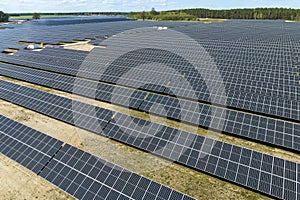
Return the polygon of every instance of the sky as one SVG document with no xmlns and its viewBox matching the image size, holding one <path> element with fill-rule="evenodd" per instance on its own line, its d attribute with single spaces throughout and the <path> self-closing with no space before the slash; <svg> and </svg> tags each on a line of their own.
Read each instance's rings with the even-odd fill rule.
<svg viewBox="0 0 300 200">
<path fill-rule="evenodd" d="M 137 11 L 150 10 L 153 6 L 157 11 L 166 10 L 192 8 L 226 9 L 233 8 L 244 8 L 267 7 L 300 8 L 300 4 L 299 0 L 227 0 L 205 0 L 207 1 L 199 0 L 0 0 L 0 10 L 9 13 L 43 12 L 89 12 L 87 11 L 101 12 L 124 11 L 124 12 Z"/>
</svg>

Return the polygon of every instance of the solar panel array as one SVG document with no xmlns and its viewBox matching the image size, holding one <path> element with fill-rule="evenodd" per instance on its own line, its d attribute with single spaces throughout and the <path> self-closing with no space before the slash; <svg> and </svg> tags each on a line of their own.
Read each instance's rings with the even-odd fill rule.
<svg viewBox="0 0 300 200">
<path fill-rule="evenodd" d="M 62 146 L 63 142 L 57 140 L 46 135 L 41 134 L 29 128 L 17 123 L 12 121 L 1 115 L 0 118 L 0 152 L 4 155 L 14 160 L 32 171 L 37 174 L 41 172 L 43 168 L 48 162 L 51 158 Z"/>
<path fill-rule="evenodd" d="M 298 181 L 298 164 L 254 151 L 218 141 L 208 138 L 165 126 L 160 125 L 159 132 L 153 135 L 153 131 L 157 130 L 155 125 L 149 131 L 133 129 L 129 122 L 133 117 L 119 113 L 116 113 L 113 118 L 112 112 L 98 107 L 68 99 L 44 92 L 4 81 L 1 82 L 0 98 L 13 103 L 33 110 L 71 124 L 76 124 L 77 126 L 136 147 L 140 149 L 148 151 L 165 158 L 176 161 L 182 164 L 244 186 L 278 198 L 295 199 L 300 195 L 297 189 L 300 185 Z M 137 118 L 133 120 L 144 124 L 148 122 Z M 97 119 L 93 119 L 92 111 L 96 112 Z M 212 148 L 210 152 L 204 151 L 205 147 Z M 72 109 L 72 104 L 77 106 L 80 110 Z M 121 120 L 122 124 L 115 122 Z M 64 150 L 68 152 L 71 150 Z M 59 178 L 58 182 L 61 183 Z"/>
<path fill-rule="evenodd" d="M 187 200 L 192 198 L 146 178 L 140 176 L 127 170 L 83 151 L 53 138 L 19 123 L 10 119 L 0 115 L 0 152 L 20 164 L 47 180 L 68 193 L 77 199 L 145 199 L 155 199 L 159 200 L 168 199 L 172 200 L 175 199 Z"/>
<path fill-rule="evenodd" d="M 151 113 L 188 123 L 194 125 L 226 132 L 232 134 L 286 148 L 296 151 L 300 151 L 300 125 L 295 123 L 275 119 L 227 109 L 208 105 L 168 96 L 163 96 L 158 94 L 148 93 L 144 91 L 136 91 L 133 89 L 120 87 L 103 83 L 97 83 L 97 90 L 96 94 L 88 92 L 80 94 L 91 98 L 94 97 L 99 100 L 111 103 L 113 94 L 117 104 L 128 107 L 127 103 L 130 102 L 129 107 L 145 112 L 151 112 Z M 4 64 L 0 64 L 0 74 L 6 76 L 13 78 L 27 81 L 33 83 L 38 84 L 68 92 L 74 92 L 74 85 L 76 78 L 62 75 Z M 80 80 L 81 87 L 80 91 L 92 91 L 94 83 L 88 80 Z M 215 117 L 224 118 L 224 124 L 219 124 L 211 123 Z M 153 103 L 163 104 L 165 109 L 157 109 L 151 110 Z M 217 110 L 223 116 L 216 116 L 212 114 Z"/>
<path fill-rule="evenodd" d="M 68 21 L 23 24 L 22 26 L 0 31 L 1 38 L 0 47 L 13 47 L 17 41 L 34 41 L 53 44 L 74 39 L 93 38 L 92 44 L 108 45 L 106 49 L 94 49 L 91 55 L 85 52 L 47 48 L 40 52 L 21 51 L 12 56 L 0 54 L 0 61 L 27 67 L 0 64 L 0 74 L 9 77 L 69 92 L 74 92 L 74 83 L 79 82 L 76 86 L 80 95 L 158 115 L 185 122 L 194 125 L 219 131 L 296 151 L 300 150 L 300 106 L 299 102 L 300 86 L 299 81 L 300 45 L 299 24 L 280 21 L 256 21 L 235 20 L 222 23 L 214 23 L 206 25 L 199 23 L 169 22 L 145 22 L 129 21 L 98 23 L 89 23 L 66 25 Z M 155 123 L 148 129 L 139 128 L 138 124 L 149 124 L 144 120 L 43 92 L 0 80 L 0 98 L 93 132 L 155 154 L 195 169 L 199 170 L 277 198 L 288 199 L 299 199 L 299 164 L 250 150 L 182 131 Z M 104 40 L 104 35 L 113 35 L 136 27 L 166 26 L 189 36 L 207 51 L 215 64 L 222 78 L 222 83 L 206 63 L 207 57 L 199 54 L 191 41 L 188 45 L 188 58 L 184 58 L 162 49 L 148 48 L 150 46 L 171 45 L 175 52 L 182 47 L 175 43 L 171 44 L 157 36 L 157 29 L 148 30 L 147 34 L 139 30 L 128 31 L 119 37 L 118 45 L 113 46 L 110 40 Z M 45 178 L 59 186 L 65 181 L 62 187 L 67 187 L 73 182 L 80 186 L 75 179 L 66 181 L 57 175 L 62 168 L 74 168 L 68 165 L 60 165 L 66 154 L 72 156 L 79 151 L 70 146 L 60 149 L 63 153 L 49 163 L 50 168 L 45 168 Z M 195 59 L 207 65 L 201 73 L 212 75 L 210 79 L 218 85 L 223 84 L 227 94 L 211 93 L 201 75 L 189 61 Z M 171 67 L 177 74 L 156 68 L 137 68 L 138 65 L 158 63 Z M 115 53 L 138 45 L 135 41 L 146 41 L 138 50 L 131 51 L 115 59 Z M 120 77 L 134 68 L 136 75 L 120 81 Z M 156 84 L 150 84 L 157 81 L 151 74 L 161 74 L 165 77 Z M 181 80 L 188 80 L 192 87 L 192 91 L 182 86 Z M 226 105 L 211 103 L 223 98 L 227 99 Z M 224 120 L 224 124 L 212 124 L 213 119 Z M 209 153 L 203 151 L 203 146 L 213 147 Z M 162 104 L 164 108 L 153 109 L 153 104 Z M 38 155 L 39 160 L 47 159 L 49 155 Z M 70 187 L 70 193 L 83 194 Z M 114 60 L 108 67 L 105 60 Z M 128 40 L 133 34 L 136 40 Z M 100 77 L 95 77 L 99 72 L 103 72 Z M 141 77 L 151 77 L 146 81 Z M 172 38 L 179 42 L 181 38 Z M 88 188 L 79 188 L 82 192 Z M 55 172 L 51 168 L 59 168 Z M 87 32 L 77 32 L 84 29 Z M 135 85 L 141 85 L 137 90 Z M 39 166 L 31 169 L 38 170 Z M 217 111 L 219 115 L 212 115 Z"/>
<path fill-rule="evenodd" d="M 6 48 L 13 48 L 22 49 L 26 46 L 18 44 L 16 42 L 22 41 L 39 43 L 50 44 L 57 44 L 61 42 L 71 42 L 74 40 L 83 40 L 86 38 L 96 39 L 91 42 L 97 43 L 97 44 L 103 40 L 105 35 L 111 36 L 115 34 L 119 33 L 123 31 L 141 27 L 162 26 L 176 26 L 187 25 L 183 22 L 158 22 L 128 21 L 124 21 L 124 18 L 110 18 L 103 20 L 106 22 L 99 23 L 104 17 L 98 17 L 95 19 L 99 22 L 94 22 L 94 18 L 90 18 L 84 23 L 79 23 L 83 20 L 75 18 L 74 17 L 76 24 L 70 24 L 70 19 L 63 19 L 58 22 L 50 19 L 36 21 L 28 23 L 24 23 L 20 25 L 7 25 L 13 29 L 2 29 L 0 32 L 0 50 L 4 50 Z M 77 31 L 79 30 L 86 30 L 84 31 Z M 189 24 L 195 24 L 194 22 Z"/>
<path fill-rule="evenodd" d="M 292 120 L 299 120 L 299 109 L 300 107 L 297 95 L 299 94 L 299 85 L 297 73 L 287 72 L 283 72 L 283 76 L 288 76 L 285 78 L 281 77 L 279 71 L 275 71 L 270 74 L 270 68 L 268 73 L 260 72 L 267 67 L 261 69 L 257 68 L 256 76 L 253 75 L 253 67 L 236 74 L 240 71 L 234 68 L 238 67 L 233 63 L 232 67 L 228 66 L 219 68 L 222 75 L 225 87 L 227 91 L 226 96 L 228 100 L 226 105 L 233 108 L 240 109 Z M 193 88 L 196 92 L 197 97 L 192 99 L 207 103 L 211 102 L 211 98 L 223 98 L 219 96 L 211 97 L 200 76 L 188 63 L 183 63 L 187 65 L 187 69 L 183 69 L 177 62 L 183 64 L 181 59 L 167 56 L 159 56 L 162 52 L 157 53 L 153 50 L 149 50 L 144 52 L 135 52 L 118 59 L 121 64 L 115 63 L 108 68 L 107 73 L 101 77 L 101 81 L 115 84 L 122 70 L 128 71 L 139 62 L 142 64 L 149 54 L 152 59 L 146 61 L 149 62 L 154 61 L 164 63 L 169 63 L 171 59 L 175 63 L 172 67 L 182 73 L 187 80 L 194 80 L 193 84 Z M 58 55 L 58 52 L 53 51 L 48 54 L 44 53 L 20 53 L 14 57 L 2 56 L 0 60 L 17 64 L 24 65 L 36 68 L 75 76 L 79 74 L 78 70 L 84 59 L 84 54 L 75 59 L 68 57 L 69 53 Z M 169 89 L 165 91 L 156 87 L 152 88 L 146 87 L 142 89 L 158 92 L 172 95 Z M 136 83 L 137 81 L 142 84 L 144 80 L 128 80 L 124 85 L 127 86 L 132 86 L 133 81 Z M 184 89 L 178 96 L 185 98 L 190 97 Z M 106 52 L 102 49 L 96 49 L 100 55 Z M 168 87 L 178 89 L 179 85 L 172 85 Z M 218 61 L 220 65 L 225 61 L 223 59 Z M 175 81 L 183 77 L 174 77 Z M 96 66 L 98 71 L 98 63 L 95 59 Z M 253 64 L 249 62 L 241 66 Z M 280 83 L 286 79 L 287 83 Z M 275 65 L 270 65 L 273 69 Z M 295 66 L 290 70 L 295 70 Z M 228 70 L 233 71 L 228 74 Z M 258 77 L 258 80 L 252 77 Z M 91 71 L 90 74 L 96 73 Z M 165 85 L 168 84 L 167 79 Z"/>
<path fill-rule="evenodd" d="M 298 23 L 286 23 L 285 21 L 277 20 L 255 20 L 257 21 L 249 20 L 229 20 L 224 23 L 212 23 L 207 26 L 194 26 L 194 29 L 188 27 L 184 27 L 176 28 L 192 37 L 202 41 L 212 40 L 215 41 L 227 41 L 233 43 L 244 43 L 255 44 L 259 43 L 274 44 L 284 45 L 290 42 L 299 44 Z"/>
</svg>

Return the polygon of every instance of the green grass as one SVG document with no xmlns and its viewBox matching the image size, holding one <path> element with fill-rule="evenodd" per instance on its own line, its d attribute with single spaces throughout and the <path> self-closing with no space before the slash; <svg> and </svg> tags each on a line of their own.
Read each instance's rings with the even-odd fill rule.
<svg viewBox="0 0 300 200">
<path fill-rule="evenodd" d="M 223 22 L 227 20 L 225 19 L 204 19 L 198 18 L 198 20 L 196 20 L 207 24 L 210 23 L 219 22 Z"/>
<path fill-rule="evenodd" d="M 287 20 L 284 22 L 300 22 L 300 18 L 299 20 Z"/>
</svg>

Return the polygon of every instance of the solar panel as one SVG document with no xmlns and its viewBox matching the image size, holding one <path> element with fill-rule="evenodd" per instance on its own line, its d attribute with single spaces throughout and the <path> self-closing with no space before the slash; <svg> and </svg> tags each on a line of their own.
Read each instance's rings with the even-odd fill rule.
<svg viewBox="0 0 300 200">
<path fill-rule="evenodd" d="M 175 199 L 189 200 L 193 198 L 176 191 L 118 166 L 96 157 L 92 155 L 37 131 L 10 119 L 0 115 L 0 152 L 6 156 L 34 172 L 68 193 L 77 199 L 158 199 L 162 200 Z"/>
<path fill-rule="evenodd" d="M 80 95 L 89 97 L 123 106 L 130 107 L 144 112 L 148 112 L 180 121 L 205 128 L 209 128 L 218 131 L 223 131 L 227 133 L 274 145 L 279 146 L 298 151 L 300 147 L 300 136 L 299 134 L 300 128 L 298 124 L 291 122 L 278 120 L 268 117 L 253 115 L 252 114 L 208 105 L 168 96 L 164 96 L 152 93 L 148 94 L 144 91 L 140 91 L 127 88 L 98 83 L 96 94 L 92 91 L 96 83 L 86 80 L 80 80 L 80 84 L 77 84 L 81 91 Z M 51 87 L 65 91 L 74 93 L 74 86 L 75 78 L 59 75 L 55 75 L 51 73 L 16 67 L 16 70 L 11 70 L 15 67 L 9 66 L 4 66 L 0 65 L 1 70 L 0 74 L 19 79 Z M 153 104 L 162 104 L 164 109 L 157 107 L 157 109 L 152 109 Z M 68 100 L 69 108 L 71 108 L 72 101 Z M 214 113 L 222 113 L 222 118 Z M 62 120 L 63 115 L 57 116 Z M 71 116 L 70 111 L 67 111 L 68 115 Z M 48 97 L 46 99 L 56 98 L 54 97 Z M 29 93 L 35 92 L 32 89 Z M 49 81 L 46 77 L 50 77 Z M 219 121 L 224 122 L 219 124 Z"/>
<path fill-rule="evenodd" d="M 60 148 L 63 142 L 59 141 L 55 139 L 24 126 L 3 116 L 0 115 L 0 152 L 4 155 L 19 163 L 25 167 L 29 169 L 35 173 L 39 173 L 48 162 L 51 158 Z"/>
<path fill-rule="evenodd" d="M 115 165 L 98 158 L 69 145 L 65 145 L 62 149 L 43 171 L 40 175 L 78 199 L 159 199 L 183 199 L 187 200 L 192 198 L 184 195 L 171 189 L 145 178 L 131 172 Z"/>
<path fill-rule="evenodd" d="M 298 187 L 297 172 L 298 164 L 294 163 L 247 149 L 221 142 L 198 135 L 153 123 L 151 127 L 146 129 L 140 126 L 136 126 L 136 123 L 144 124 L 148 121 L 136 118 L 132 121 L 132 116 L 116 113 L 114 118 L 109 118 L 112 116 L 110 112 L 102 109 L 96 123 L 89 114 L 92 109 L 91 105 L 84 104 L 78 102 L 80 109 L 77 114 L 74 110 L 73 115 L 75 114 L 76 126 L 80 127 L 116 140 L 174 161 L 197 170 L 202 171 L 235 183 L 267 194 L 277 198 L 288 198 L 293 199 L 299 195 L 296 190 L 292 189 Z M 66 103 L 63 97 L 56 97 L 53 99 L 50 94 L 43 92 L 29 92 L 31 89 L 21 86 L 9 101 L 17 104 L 37 111 L 60 120 L 71 123 L 73 118 L 67 115 L 61 116 L 65 113 L 72 112 L 68 109 L 64 109 L 61 102 Z M 30 94 L 31 98 L 21 93 Z"/>
<path fill-rule="evenodd" d="M 116 49 L 95 49 L 100 56 L 88 62 L 91 77 L 83 77 L 98 81 L 96 91 L 92 91 L 92 81 L 81 79 L 80 84 L 81 95 L 94 98 L 91 94 L 96 94 L 96 99 L 170 118 L 206 128 L 210 126 L 212 108 L 216 108 L 225 116 L 224 127 L 213 125 L 213 130 L 224 130 L 228 133 L 298 151 L 300 147 L 299 102 L 300 87 L 299 82 L 299 26 L 295 23 L 286 23 L 282 21 L 260 21 L 230 20 L 223 23 L 202 24 L 198 23 L 164 22 L 115 22 L 97 23 L 75 24 L 68 26 L 56 26 L 56 34 L 50 34 L 51 20 L 47 25 L 27 24 L 20 26 L 11 25 L 14 29 L 5 29 L 0 32 L 0 48 L 12 47 L 23 48 L 17 41 L 34 41 L 46 43 L 57 43 L 74 39 L 95 38 L 91 43 L 107 44 L 107 40 L 103 40 L 103 35 L 113 35 L 126 30 L 140 27 L 167 26 L 190 37 L 204 47 L 216 64 L 224 82 L 228 108 L 209 105 L 210 101 L 223 96 L 210 96 L 205 84 L 187 61 L 162 50 L 142 47 L 139 51 L 130 52 L 115 60 L 100 78 L 93 78 L 101 63 L 101 56 L 113 58 L 118 50 L 133 44 L 125 38 L 129 35 L 135 34 L 136 40 L 143 39 L 151 44 L 159 44 L 163 45 L 167 42 L 155 36 L 151 37 L 139 31 L 130 31 L 122 35 L 123 46 L 119 44 Z M 39 92 L 5 82 L 0 82 L 0 98 L 31 109 L 91 131 L 116 139 L 125 143 L 156 154 L 188 166 L 270 195 L 276 198 L 299 199 L 298 164 L 223 143 L 216 143 L 218 149 L 214 148 L 212 153 L 207 156 L 200 156 L 201 152 L 193 140 L 194 135 L 164 126 L 156 135 L 151 134 L 158 126 L 148 130 L 136 128 L 129 123 L 132 119 L 136 124 L 147 124 L 148 121 L 117 113 L 78 102 Z M 69 92 L 73 91 L 73 83 L 84 60 L 90 54 L 81 52 L 58 49 L 46 49 L 41 52 L 21 51 L 13 56 L 0 55 L 0 61 L 26 66 L 44 71 L 5 65 L 0 66 L 0 70 L 2 75 Z M 120 82 L 118 78 L 136 66 L 152 62 L 163 63 L 180 72 L 178 76 L 163 70 L 136 68 L 136 76 L 128 77 Z M 156 74 L 163 74 L 163 78 L 158 84 L 147 84 L 141 75 Z M 181 146 L 171 142 L 177 135 L 180 139 L 189 138 L 190 145 Z M 183 79 L 190 80 L 193 91 L 183 87 L 181 83 Z M 0 139 L 10 144 L 19 143 L 2 134 Z M 195 53 L 191 44 L 189 50 L 191 58 L 203 59 Z M 206 139 L 196 137 L 201 146 Z M 142 86 L 137 90 L 130 89 L 137 84 Z M 136 139 L 131 135 L 147 137 L 143 139 Z M 214 75 L 207 66 L 205 72 Z M 199 108 L 199 112 L 191 110 L 185 108 Z M 155 108 L 154 104 L 160 104 L 164 106 Z M 74 106 L 79 110 L 74 114 Z M 195 92 L 196 98 L 190 95 Z M 175 44 L 173 48 L 181 48 Z M 79 33 L 78 30 L 87 30 Z"/>
<path fill-rule="evenodd" d="M 233 67 L 223 66 L 220 70 L 227 92 L 226 96 L 228 106 L 235 109 L 241 109 L 267 115 L 278 117 L 285 119 L 299 120 L 299 102 L 295 96 L 300 93 L 297 77 L 289 71 L 281 76 L 289 76 L 284 78 L 280 77 L 272 78 L 283 72 L 273 70 L 274 66 L 271 64 L 272 70 L 262 74 L 259 68 L 256 75 L 252 75 L 254 68 L 249 66 L 250 72 L 243 72 L 240 74 L 231 74 L 239 71 L 234 68 L 240 68 L 235 62 Z M 67 75 L 78 76 L 80 67 L 84 58 L 76 59 L 52 56 L 36 53 L 23 53 L 18 57 L 6 57 L 1 60 L 40 69 L 62 73 Z M 181 88 L 182 84 L 177 85 L 180 76 L 176 78 L 174 74 L 169 74 L 168 79 L 173 80 L 171 84 L 167 81 L 160 83 L 166 85 L 170 88 L 177 91 L 177 96 L 207 103 L 211 103 L 211 98 L 224 98 L 226 97 L 215 96 L 210 97 L 209 92 L 200 76 L 193 72 L 193 68 L 182 67 L 187 64 L 177 59 L 176 61 L 168 59 L 164 59 L 155 54 L 152 61 L 171 64 L 177 70 L 185 74 L 185 79 L 192 81 L 192 86 L 196 93 L 197 97 L 191 97 L 191 91 Z M 142 51 L 130 54 L 120 58 L 111 65 L 102 77 L 96 77 L 102 81 L 115 84 L 120 76 L 131 68 L 138 64 L 136 60 L 142 60 L 139 62 L 150 62 L 152 59 L 145 59 L 149 56 L 149 52 Z M 141 88 L 148 91 L 172 95 L 171 90 L 155 85 L 144 84 L 143 78 L 140 80 L 137 79 L 144 76 L 134 76 L 136 78 L 121 82 L 121 85 L 134 87 L 137 82 L 144 86 Z M 97 74 L 98 66 L 100 61 L 94 60 L 96 69 L 89 67 L 90 72 L 84 72 L 91 74 Z M 99 55 L 105 53 L 105 50 L 97 49 L 95 51 L 99 51 Z M 143 70 L 140 72 L 135 68 L 136 73 L 149 73 Z M 225 81 L 229 78 L 233 78 L 233 82 Z M 140 58 L 142 53 L 147 57 Z M 257 80 L 257 77 L 262 77 L 263 80 Z M 226 65 L 223 58 L 222 63 L 220 64 Z M 230 74 L 225 70 L 230 70 Z M 292 94 L 294 97 L 289 98 Z M 225 71 L 223 75 L 223 67 Z M 259 87 L 261 91 L 257 91 Z"/>
</svg>

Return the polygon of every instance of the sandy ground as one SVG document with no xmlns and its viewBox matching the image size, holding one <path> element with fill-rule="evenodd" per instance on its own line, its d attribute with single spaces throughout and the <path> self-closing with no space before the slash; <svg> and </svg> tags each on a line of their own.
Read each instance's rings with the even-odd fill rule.
<svg viewBox="0 0 300 200">
<path fill-rule="evenodd" d="M 60 190 L 55 187 L 47 182 L 42 178 L 34 174 L 30 171 L 21 166 L 5 157 L 0 154 L 0 195 L 1 195 L 0 199 L 11 200 L 22 200 L 39 199 L 44 200 L 51 199 L 56 200 L 73 199 L 72 197 Z"/>
<path fill-rule="evenodd" d="M 82 43 L 78 43 L 63 45 L 65 49 L 75 50 L 84 51 L 90 51 L 96 46 L 86 43 L 88 42 L 80 42 Z"/>
</svg>

